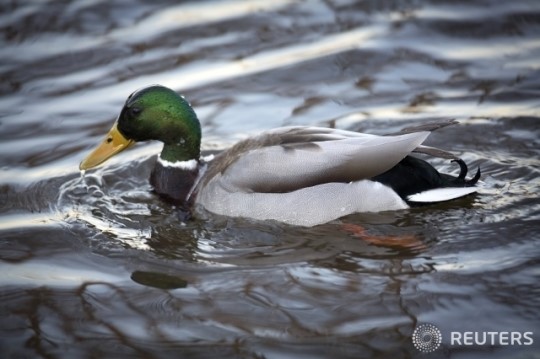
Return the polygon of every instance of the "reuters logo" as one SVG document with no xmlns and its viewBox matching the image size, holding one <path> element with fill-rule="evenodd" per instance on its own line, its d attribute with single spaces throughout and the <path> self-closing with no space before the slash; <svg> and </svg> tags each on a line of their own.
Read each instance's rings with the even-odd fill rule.
<svg viewBox="0 0 540 359">
<path fill-rule="evenodd" d="M 412 341 L 415 348 L 422 352 L 427 353 L 432 352 L 439 348 L 442 340 L 442 335 L 439 329 L 435 326 L 431 324 L 419 324 L 415 329 L 412 335 Z"/>
</svg>

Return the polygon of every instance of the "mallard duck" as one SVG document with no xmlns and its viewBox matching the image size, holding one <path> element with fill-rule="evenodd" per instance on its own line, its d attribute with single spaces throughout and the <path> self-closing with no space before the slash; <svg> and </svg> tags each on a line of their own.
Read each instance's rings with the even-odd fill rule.
<svg viewBox="0 0 540 359">
<path fill-rule="evenodd" d="M 426 124 L 405 129 L 395 134 L 381 136 L 321 127 L 299 126 L 277 128 L 243 140 L 209 160 L 201 158 L 201 126 L 196 114 L 188 101 L 171 89 L 156 84 L 134 92 L 127 99 L 114 125 L 101 144 L 80 163 L 80 170 L 91 169 L 139 141 L 157 140 L 163 142 L 164 146 L 151 173 L 150 182 L 157 194 L 180 204 L 221 215 L 266 220 L 274 220 L 300 226 L 311 226 L 328 222 L 352 213 L 406 209 L 417 203 L 446 201 L 471 194 L 478 190 L 474 187 L 480 176 L 480 169 L 471 180 L 466 180 L 467 166 L 462 160 L 445 151 L 421 145 L 433 130 L 456 123 L 452 120 Z M 460 167 L 460 173 L 457 177 L 440 173 L 424 160 L 411 156 L 412 151 L 454 160 Z"/>
</svg>

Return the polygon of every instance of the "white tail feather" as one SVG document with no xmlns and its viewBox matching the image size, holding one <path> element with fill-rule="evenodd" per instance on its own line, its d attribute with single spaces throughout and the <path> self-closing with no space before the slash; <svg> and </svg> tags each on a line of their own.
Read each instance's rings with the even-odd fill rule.
<svg viewBox="0 0 540 359">
<path fill-rule="evenodd" d="M 425 191 L 414 194 L 407 197 L 407 200 L 411 202 L 424 203 L 442 202 L 462 197 L 476 192 L 479 188 L 471 187 L 450 187 L 448 188 L 439 188 Z"/>
</svg>

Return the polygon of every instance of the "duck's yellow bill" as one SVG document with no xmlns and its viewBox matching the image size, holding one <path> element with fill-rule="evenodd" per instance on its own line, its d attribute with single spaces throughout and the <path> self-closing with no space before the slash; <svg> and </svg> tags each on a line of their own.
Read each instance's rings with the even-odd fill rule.
<svg viewBox="0 0 540 359">
<path fill-rule="evenodd" d="M 126 138 L 118 131 L 116 122 L 102 142 L 80 163 L 79 168 L 81 170 L 85 170 L 93 168 L 104 162 L 111 157 L 134 144 L 134 141 Z"/>
</svg>

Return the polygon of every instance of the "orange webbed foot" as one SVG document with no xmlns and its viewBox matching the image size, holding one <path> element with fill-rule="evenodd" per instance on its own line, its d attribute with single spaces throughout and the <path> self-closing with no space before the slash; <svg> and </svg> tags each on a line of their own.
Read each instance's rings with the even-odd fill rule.
<svg viewBox="0 0 540 359">
<path fill-rule="evenodd" d="M 375 235 L 369 234 L 365 228 L 359 225 L 349 223 L 345 223 L 341 225 L 345 231 L 350 233 L 355 237 L 359 238 L 370 244 L 382 247 L 391 248 L 399 250 L 409 250 L 422 251 L 426 249 L 425 244 L 416 236 L 411 234 L 391 236 L 392 235 Z"/>
</svg>

